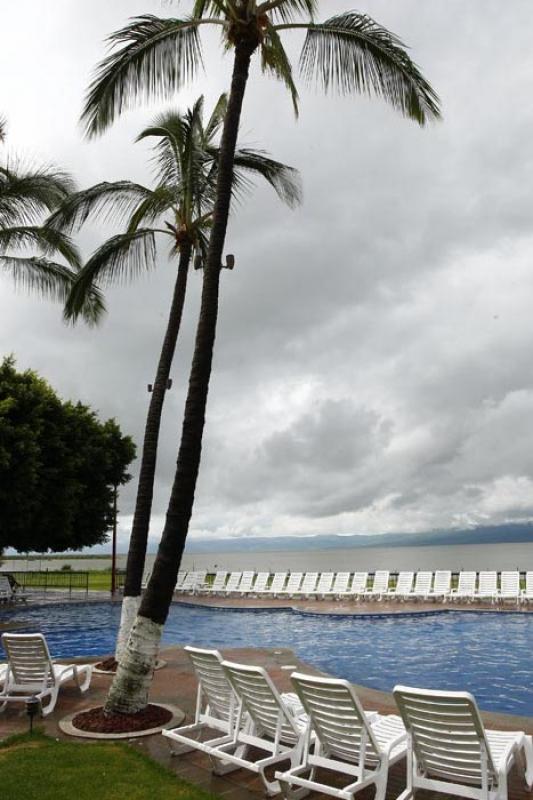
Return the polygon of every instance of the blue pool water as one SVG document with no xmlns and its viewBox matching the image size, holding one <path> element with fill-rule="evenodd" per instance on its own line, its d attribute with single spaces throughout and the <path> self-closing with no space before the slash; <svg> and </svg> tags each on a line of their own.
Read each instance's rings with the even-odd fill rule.
<svg viewBox="0 0 533 800">
<path fill-rule="evenodd" d="M 340 617 L 301 614 L 288 611 L 228 611 L 173 605 L 164 631 L 163 644 L 193 644 L 211 647 L 290 647 L 305 661 L 336 675 L 366 686 L 388 691 L 398 682 L 421 687 L 472 691 L 482 709 L 533 716 L 533 614 L 455 612 L 430 614 L 426 616 Z M 113 652 L 120 611 L 119 604 L 100 603 L 87 605 L 67 604 L 55 606 L 21 608 L 0 614 L 0 619 L 27 621 L 26 630 L 40 630 L 45 634 L 53 655 L 59 657 L 101 655 Z"/>
</svg>

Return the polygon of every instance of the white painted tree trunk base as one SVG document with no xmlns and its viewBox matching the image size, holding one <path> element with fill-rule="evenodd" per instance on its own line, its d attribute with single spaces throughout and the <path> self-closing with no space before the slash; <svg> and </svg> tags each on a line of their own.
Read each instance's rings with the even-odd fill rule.
<svg viewBox="0 0 533 800">
<path fill-rule="evenodd" d="M 117 662 L 121 661 L 127 645 L 131 630 L 135 621 L 141 600 L 141 595 L 136 596 L 125 596 L 122 601 L 120 622 L 116 645 L 115 657 Z"/>
<path fill-rule="evenodd" d="M 105 707 L 105 712 L 129 714 L 136 713 L 145 708 L 148 703 L 148 696 L 158 655 L 163 626 L 145 617 L 137 616 L 131 630 L 129 638 L 120 661 L 108 695 Z"/>
</svg>

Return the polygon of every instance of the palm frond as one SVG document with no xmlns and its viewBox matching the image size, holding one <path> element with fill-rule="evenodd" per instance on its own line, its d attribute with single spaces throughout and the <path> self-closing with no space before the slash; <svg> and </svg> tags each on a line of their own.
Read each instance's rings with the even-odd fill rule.
<svg viewBox="0 0 533 800">
<path fill-rule="evenodd" d="M 72 179 L 67 173 L 51 168 L 45 168 L 32 171 L 26 170 L 15 170 L 5 166 L 0 168 L 0 226 L 34 224 L 39 222 L 44 214 L 48 214 L 56 209 L 75 189 L 75 185 Z"/>
<path fill-rule="evenodd" d="M 296 117 L 298 117 L 298 106 L 299 98 L 292 74 L 292 67 L 277 31 L 274 26 L 268 23 L 266 27 L 265 36 L 260 48 L 261 58 L 261 64 L 263 72 L 270 72 L 279 80 L 281 80 L 290 91 L 294 110 Z"/>
<path fill-rule="evenodd" d="M 238 148 L 235 154 L 234 167 L 234 174 L 238 177 L 244 173 L 252 177 L 261 177 L 270 184 L 280 199 L 292 209 L 302 202 L 302 190 L 300 174 L 297 170 L 269 157 L 262 151 L 249 148 Z"/>
<path fill-rule="evenodd" d="M 54 262 L 42 257 L 26 257 L 0 256 L 0 268 L 11 274 L 15 282 L 15 287 L 35 292 L 41 297 L 55 301 L 65 302 L 70 292 L 77 274 L 65 266 Z M 87 294 L 84 304 L 80 309 L 79 313 L 89 325 L 95 325 L 105 310 L 105 305 L 100 291 L 93 287 Z"/>
<path fill-rule="evenodd" d="M 182 155 L 185 149 L 188 130 L 187 123 L 182 114 L 172 110 L 158 115 L 153 121 L 151 125 L 143 130 L 135 140 L 139 141 L 153 137 L 158 139 L 153 151 L 154 152 L 153 161 L 158 182 L 173 185 L 177 185 L 181 182 L 183 169 Z"/>
<path fill-rule="evenodd" d="M 0 116 L 0 141 L 1 143 L 5 142 L 6 136 L 7 124 L 6 119 L 2 116 Z"/>
<path fill-rule="evenodd" d="M 193 5 L 192 16 L 195 18 L 209 17 L 207 18 L 217 19 L 226 18 L 228 15 L 231 16 L 231 2 L 224 3 L 223 0 L 195 0 Z"/>
<path fill-rule="evenodd" d="M 161 185 L 148 194 L 146 198 L 139 204 L 130 218 L 127 231 L 129 233 L 136 231 L 140 225 L 152 224 L 167 211 L 174 208 L 179 202 L 177 195 L 177 191 L 170 186 L 166 185 Z"/>
<path fill-rule="evenodd" d="M 20 226 L 3 229 L 0 229 L 0 254 L 5 254 L 9 248 L 19 248 L 34 247 L 39 248 L 44 256 L 50 256 L 56 253 L 62 255 L 70 266 L 77 268 L 81 267 L 81 258 L 78 250 L 70 238 L 62 232 L 43 226 L 38 227 Z"/>
<path fill-rule="evenodd" d="M 202 64 L 201 49 L 197 28 L 202 20 L 192 19 L 159 18 L 148 14 L 134 18 L 128 25 L 112 34 L 108 40 L 110 46 L 121 48 L 110 53 L 98 66 L 96 75 L 89 88 L 81 118 L 88 136 L 94 136 L 101 133 L 126 109 L 142 101 L 167 98 L 175 92 L 188 80 L 194 77 L 197 69 Z"/>
<path fill-rule="evenodd" d="M 100 220 L 104 222 L 125 222 L 141 202 L 151 194 L 151 190 L 139 184 L 129 181 L 117 181 L 115 182 L 102 182 L 91 187 L 71 195 L 62 203 L 61 207 L 48 218 L 47 225 L 55 229 L 71 232 L 80 229 L 90 217 L 94 220 Z"/>
<path fill-rule="evenodd" d="M 258 6 L 258 15 L 267 14 L 274 20 L 279 20 L 282 22 L 289 22 L 297 18 L 304 16 L 311 22 L 318 9 L 318 0 L 267 0 Z"/>
<path fill-rule="evenodd" d="M 438 119 L 440 115 L 438 96 L 408 56 L 400 39 L 367 16 L 351 11 L 331 18 L 322 23 L 309 25 L 300 60 L 300 70 L 308 81 L 316 79 L 322 86 L 324 90 L 335 89 L 344 94 L 356 92 L 379 96 L 405 116 L 423 125 L 430 119 Z M 282 27 L 304 27 L 300 26 L 277 26 Z"/>
<path fill-rule="evenodd" d="M 203 141 L 207 144 L 211 142 L 220 130 L 223 124 L 227 109 L 228 97 L 226 93 L 220 94 L 220 96 L 212 112 L 208 121 L 203 130 Z"/>
</svg>

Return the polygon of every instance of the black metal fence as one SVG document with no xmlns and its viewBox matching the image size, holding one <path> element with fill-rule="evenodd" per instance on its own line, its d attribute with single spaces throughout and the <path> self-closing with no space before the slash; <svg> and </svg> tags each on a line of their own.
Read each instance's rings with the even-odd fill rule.
<svg viewBox="0 0 533 800">
<path fill-rule="evenodd" d="M 89 590 L 89 572 L 69 571 L 9 571 L 8 575 L 11 575 L 18 585 L 24 589 L 39 589 L 45 592 L 49 590 L 61 590 L 70 592 L 75 591 L 85 591 L 87 594 Z"/>
</svg>

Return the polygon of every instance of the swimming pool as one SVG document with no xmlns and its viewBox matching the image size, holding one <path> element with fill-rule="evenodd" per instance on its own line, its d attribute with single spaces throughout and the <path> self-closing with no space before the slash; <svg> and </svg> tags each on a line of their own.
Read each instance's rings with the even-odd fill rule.
<svg viewBox="0 0 533 800">
<path fill-rule="evenodd" d="M 309 615 L 288 611 L 227 611 L 173 604 L 164 632 L 163 644 L 192 644 L 211 647 L 290 647 L 305 661 L 338 676 L 369 687 L 389 691 L 398 683 L 430 688 L 472 691 L 481 707 L 487 710 L 533 716 L 533 614 L 490 612 L 481 613 L 456 611 L 416 616 L 347 617 L 324 615 Z M 113 651 L 120 612 L 120 604 L 91 603 L 22 608 L 0 613 L 0 620 L 26 621 L 25 630 L 41 630 L 47 638 L 53 655 L 57 657 L 104 655 Z"/>
</svg>

